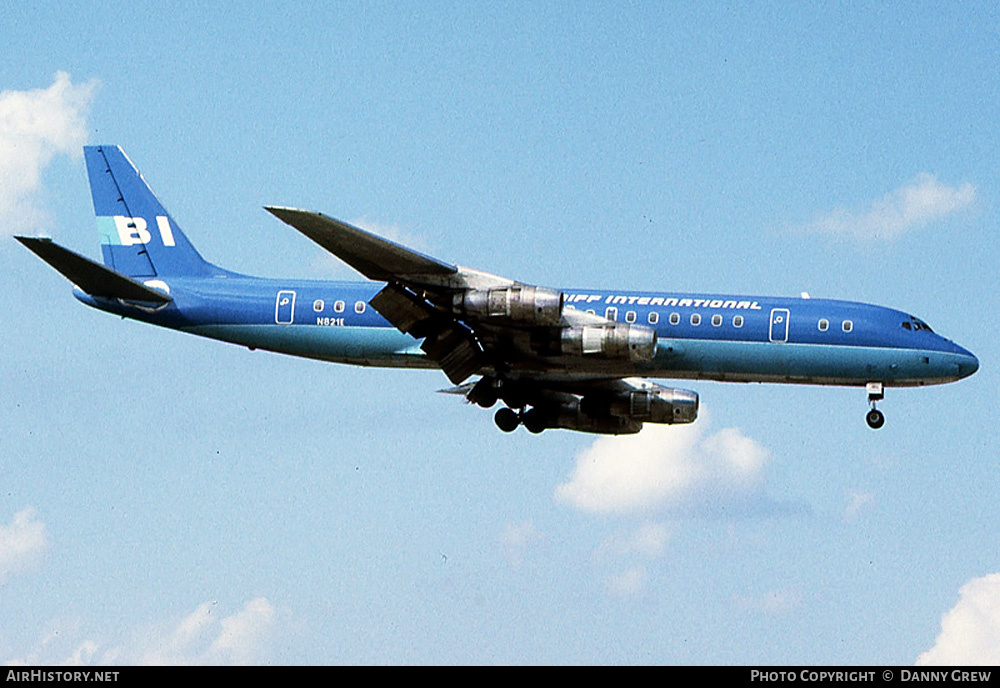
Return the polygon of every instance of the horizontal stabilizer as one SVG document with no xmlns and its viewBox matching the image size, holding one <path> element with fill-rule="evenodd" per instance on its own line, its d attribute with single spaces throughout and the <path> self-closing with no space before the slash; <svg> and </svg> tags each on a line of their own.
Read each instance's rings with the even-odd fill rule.
<svg viewBox="0 0 1000 688">
<path fill-rule="evenodd" d="M 377 281 L 407 281 L 407 277 L 428 276 L 449 276 L 458 273 L 457 267 L 425 255 L 320 213 L 291 208 L 277 207 L 264 207 L 267 211 L 296 229 L 370 279 Z"/>
<path fill-rule="evenodd" d="M 162 304 L 166 304 L 172 300 L 170 296 L 67 249 L 55 243 L 50 238 L 37 238 L 16 236 L 17 240 L 41 258 L 83 291 L 92 296 L 107 298 L 116 298 L 128 301 Z"/>
</svg>

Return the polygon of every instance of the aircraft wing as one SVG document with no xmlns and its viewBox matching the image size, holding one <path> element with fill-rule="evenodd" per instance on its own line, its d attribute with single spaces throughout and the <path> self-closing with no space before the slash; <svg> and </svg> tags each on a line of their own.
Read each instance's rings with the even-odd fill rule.
<svg viewBox="0 0 1000 688">
<path fill-rule="evenodd" d="M 423 277 L 438 279 L 456 274 L 459 270 L 456 266 L 437 260 L 351 225 L 320 213 L 292 208 L 268 206 L 266 210 L 284 222 L 290 225 L 347 263 L 370 280 L 390 282 L 408 278 L 418 281 Z"/>
<path fill-rule="evenodd" d="M 453 316 L 451 302 L 454 294 L 477 288 L 508 287 L 514 281 L 440 261 L 349 224 L 317 212 L 285 207 L 267 206 L 266 210 L 344 261 L 369 279 L 388 283 L 370 304 L 400 330 L 424 341 L 421 346 L 430 357 L 438 362 L 452 382 L 461 382 L 488 363 L 485 349 L 470 324 Z"/>
<path fill-rule="evenodd" d="M 267 210 L 358 270 L 367 278 L 387 284 L 370 302 L 373 308 L 401 331 L 423 341 L 420 348 L 440 365 L 451 381 L 458 385 L 475 373 L 536 378 L 561 377 L 572 367 L 574 376 L 582 376 L 576 363 L 594 363 L 582 377 L 603 379 L 620 377 L 616 363 L 651 359 L 655 352 L 656 335 L 650 328 L 611 321 L 596 315 L 564 307 L 565 295 L 557 290 L 525 284 L 492 274 L 440 261 L 351 225 L 316 212 L 284 207 L 266 207 Z M 601 366 L 612 358 L 612 367 Z"/>
</svg>

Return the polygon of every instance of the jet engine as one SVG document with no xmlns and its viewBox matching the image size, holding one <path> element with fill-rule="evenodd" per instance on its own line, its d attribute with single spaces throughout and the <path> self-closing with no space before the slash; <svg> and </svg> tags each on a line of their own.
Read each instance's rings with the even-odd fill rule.
<svg viewBox="0 0 1000 688">
<path fill-rule="evenodd" d="M 522 413 L 521 422 L 531 433 L 539 433 L 546 429 L 559 428 L 591 433 L 616 435 L 638 433 L 641 429 L 642 423 L 621 416 L 604 414 L 605 415 L 592 416 L 582 411 L 579 399 L 573 398 L 557 405 L 536 406 Z"/>
<path fill-rule="evenodd" d="M 699 401 L 697 393 L 689 390 L 664 387 L 650 384 L 650 389 L 623 391 L 608 395 L 595 393 L 584 396 L 580 403 L 580 408 L 585 414 L 595 417 L 610 415 L 628 418 L 633 421 L 666 424 L 684 424 L 693 422 L 697 419 Z"/>
<path fill-rule="evenodd" d="M 698 413 L 698 396 L 694 391 L 664 387 L 650 384 L 647 389 L 622 391 L 606 394 L 597 392 L 586 395 L 581 399 L 571 395 L 563 395 L 554 403 L 543 403 L 523 412 L 518 420 L 530 431 L 536 433 L 552 427 L 599 434 L 633 434 L 639 432 L 645 422 L 661 424 L 687 424 L 695 421 Z M 506 426 L 498 419 L 498 425 L 510 432 L 518 423 L 511 417 L 513 423 Z"/>
<path fill-rule="evenodd" d="M 526 326 L 557 326 L 563 317 L 564 294 L 557 290 L 526 285 L 503 288 L 480 290 L 469 290 L 454 294 L 453 300 L 453 312 L 457 314 L 489 319 L 497 318 Z"/>
<path fill-rule="evenodd" d="M 614 323 L 606 325 L 571 327 L 562 329 L 560 335 L 560 350 L 564 355 L 585 356 L 596 356 L 601 358 L 624 359 L 635 361 L 651 361 L 656 353 L 657 336 L 654 330 L 645 326 L 623 323 Z"/>
</svg>

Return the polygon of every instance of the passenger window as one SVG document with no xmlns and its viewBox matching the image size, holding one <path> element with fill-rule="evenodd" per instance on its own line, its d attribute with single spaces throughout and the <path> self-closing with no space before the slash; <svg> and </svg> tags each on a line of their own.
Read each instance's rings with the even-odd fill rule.
<svg viewBox="0 0 1000 688">
<path fill-rule="evenodd" d="M 853 329 L 853 322 L 850 320 L 844 320 L 842 324 L 842 328 L 845 333 L 850 333 Z"/>
<path fill-rule="evenodd" d="M 697 313 L 692 314 L 690 319 L 691 325 L 695 326 L 699 326 L 701 321 L 701 315 Z"/>
<path fill-rule="evenodd" d="M 818 327 L 819 331 L 824 332 L 828 331 L 829 325 L 829 321 L 826 319 L 820 319 L 818 323 Z"/>
<path fill-rule="evenodd" d="M 613 307 L 608 307 L 606 311 L 605 317 L 609 320 L 613 321 L 617 321 L 617 317 L 618 313 L 617 308 Z"/>
<path fill-rule="evenodd" d="M 626 322 L 630 323 L 634 323 L 636 321 L 637 315 L 635 311 L 627 311 L 625 318 Z"/>
<path fill-rule="evenodd" d="M 677 313 L 671 313 L 669 317 L 669 321 L 671 325 L 678 325 L 680 321 L 680 315 Z"/>
<path fill-rule="evenodd" d="M 316 299 L 313 304 L 313 308 L 315 312 L 322 312 L 325 306 L 324 301 L 320 299 Z"/>
<path fill-rule="evenodd" d="M 712 316 L 712 321 L 711 321 L 713 326 L 718 327 L 722 325 L 723 319 L 720 314 L 716 314 Z"/>
<path fill-rule="evenodd" d="M 736 315 L 733 319 L 733 326 L 736 328 L 741 328 L 744 323 L 744 318 L 740 315 Z"/>
<path fill-rule="evenodd" d="M 653 311 L 648 314 L 647 320 L 649 324 L 658 324 L 658 312 Z"/>
<path fill-rule="evenodd" d="M 342 313 L 345 308 L 345 302 L 341 300 L 337 300 L 334 305 L 334 311 L 337 313 Z"/>
<path fill-rule="evenodd" d="M 364 301 L 357 301 L 355 304 L 354 309 L 357 314 L 361 314 L 365 312 L 366 305 Z"/>
</svg>

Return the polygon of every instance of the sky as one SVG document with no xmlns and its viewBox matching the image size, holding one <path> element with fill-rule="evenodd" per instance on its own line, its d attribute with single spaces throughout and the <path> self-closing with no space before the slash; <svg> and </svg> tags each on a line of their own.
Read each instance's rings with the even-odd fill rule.
<svg viewBox="0 0 1000 688">
<path fill-rule="evenodd" d="M 7 3 L 0 7 L 0 616 L 0 662 L 7 664 L 705 664 L 1000 664 L 1000 551 L 997 281 L 1000 180 L 1000 13 L 992 3 L 576 2 L 100 3 Z M 912 313 L 979 356 L 981 371 L 954 385 L 886 391 L 884 429 L 868 429 L 864 389 L 664 381 L 699 392 L 703 412 L 690 427 L 649 426 L 634 437 L 603 437 L 563 431 L 500 433 L 487 412 L 436 391 L 450 385 L 438 371 L 393 371 L 326 364 L 246 349 L 119 319 L 76 302 L 67 282 L 10 237 L 42 234 L 92 258 L 100 256 L 81 146 L 120 143 L 205 258 L 237 272 L 274 277 L 353 278 L 353 271 L 262 209 L 266 204 L 310 208 L 369 228 L 441 259 L 545 286 L 827 297 L 878 303 Z"/>
</svg>

